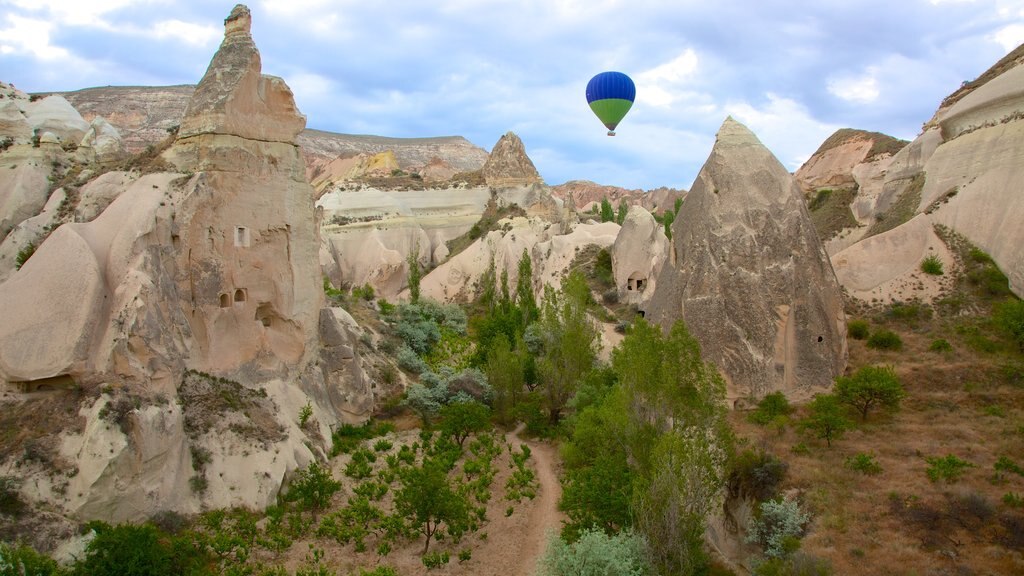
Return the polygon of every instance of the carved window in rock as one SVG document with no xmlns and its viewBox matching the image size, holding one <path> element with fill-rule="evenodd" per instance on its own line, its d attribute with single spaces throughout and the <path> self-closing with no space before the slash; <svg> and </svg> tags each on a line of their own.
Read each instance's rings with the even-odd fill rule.
<svg viewBox="0 0 1024 576">
<path fill-rule="evenodd" d="M 240 226 L 236 226 L 234 232 L 234 247 L 250 247 L 250 230 L 246 227 Z"/>
<path fill-rule="evenodd" d="M 227 308 L 231 306 L 231 296 L 226 293 L 221 293 L 219 299 L 221 309 L 222 308 Z"/>
<path fill-rule="evenodd" d="M 630 277 L 627 282 L 627 291 L 638 291 L 642 292 L 645 288 L 647 282 L 645 278 L 638 278 Z"/>
<path fill-rule="evenodd" d="M 235 290 L 234 295 L 234 304 L 240 304 L 244 303 L 247 299 L 247 295 L 245 289 L 240 288 Z"/>
</svg>

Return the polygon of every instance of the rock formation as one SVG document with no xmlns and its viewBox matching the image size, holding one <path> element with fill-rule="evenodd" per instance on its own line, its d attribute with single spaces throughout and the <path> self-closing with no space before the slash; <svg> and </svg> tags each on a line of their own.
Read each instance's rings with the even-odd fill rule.
<svg viewBox="0 0 1024 576">
<path fill-rule="evenodd" d="M 931 226 L 942 224 L 961 234 L 990 255 L 1009 278 L 1011 290 L 1024 296 L 1024 257 L 1019 247 L 1024 244 L 1024 202 L 1016 191 L 1018 182 L 1024 177 L 1024 65 L 1024 45 L 1008 55 L 980 77 L 947 98 L 919 136 L 899 152 L 881 169 L 869 162 L 857 163 L 852 170 L 864 182 L 850 206 L 861 227 L 829 244 L 837 276 L 855 297 L 886 303 L 915 297 L 928 301 L 942 294 L 940 281 L 919 274 L 920 260 L 931 254 L 940 258 L 951 273 L 956 262 L 946 249 L 938 244 Z"/>
<path fill-rule="evenodd" d="M 629 304 L 634 304 L 641 308 L 645 307 L 655 293 L 657 286 L 656 282 L 669 253 L 670 245 L 663 226 L 656 221 L 653 216 L 642 207 L 635 206 L 630 209 L 610 251 L 616 287 L 620 301 Z"/>
<path fill-rule="evenodd" d="M 828 385 L 844 370 L 847 357 L 845 321 L 840 290 L 827 256 L 811 225 L 802 195 L 789 173 L 749 130 L 729 117 L 721 127 L 713 149 L 674 223 L 671 259 L 657 278 L 657 290 L 646 310 L 647 317 L 667 328 L 680 317 L 700 342 L 705 357 L 717 365 L 727 380 L 727 397 L 734 406 L 742 399 L 758 398 L 777 390 L 795 398 L 805 398 Z"/>
<path fill-rule="evenodd" d="M 310 461 L 338 422 L 361 422 L 372 408 L 373 396 L 355 344 L 360 330 L 344 311 L 325 308 L 318 259 L 320 245 L 311 190 L 295 138 L 305 125 L 283 80 L 260 74 L 260 57 L 249 31 L 249 9 L 237 5 L 225 23 L 225 39 L 193 96 L 177 138 L 161 159 L 178 172 L 108 173 L 72 192 L 61 188 L 32 226 L 54 221 L 52 214 L 67 203 L 83 221 L 63 224 L 47 237 L 24 266 L 0 285 L 0 377 L 23 391 L 77 385 L 83 392 L 84 429 L 67 431 L 60 439 L 61 454 L 80 470 L 59 495 L 44 470 L 36 471 L 35 498 L 48 499 L 67 513 L 118 521 L 142 519 L 160 510 L 197 511 L 200 505 L 263 507 L 274 501 L 287 474 Z M 313 410 L 312 424 L 300 430 L 297 413 L 307 402 Z M 191 456 L 204 452 L 212 456 L 207 464 Z M 121 415 L 111 427 L 111 411 Z M 217 404 L 227 393 L 234 401 Z"/>
<path fill-rule="evenodd" d="M 518 136 L 512 132 L 508 132 L 500 138 L 493 148 L 487 160 L 482 169 L 483 177 L 488 185 L 494 187 L 506 187 L 529 186 L 535 184 L 543 184 L 542 180 L 534 165 L 527 155 L 524 144 Z"/>
<path fill-rule="evenodd" d="M 602 185 L 586 180 L 574 180 L 552 187 L 553 195 L 574 208 L 583 216 L 595 206 L 599 207 L 602 200 L 607 198 L 613 207 L 617 208 L 623 199 L 630 206 L 641 206 L 649 212 L 654 213 L 660 213 L 666 210 L 675 210 L 676 200 L 685 197 L 686 191 L 663 187 L 646 191 L 638 189 L 626 189 L 619 187 Z"/>
</svg>

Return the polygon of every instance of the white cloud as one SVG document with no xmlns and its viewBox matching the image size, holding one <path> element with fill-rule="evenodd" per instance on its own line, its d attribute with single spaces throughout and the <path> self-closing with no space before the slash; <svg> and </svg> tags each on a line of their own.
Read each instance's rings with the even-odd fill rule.
<svg viewBox="0 0 1024 576">
<path fill-rule="evenodd" d="M 766 95 L 767 103 L 759 108 L 746 102 L 733 102 L 725 105 L 725 110 L 736 119 L 752 130 L 759 138 L 789 170 L 793 171 L 805 162 L 823 141 L 841 127 L 816 120 L 802 103 L 770 93 Z"/>
<path fill-rule="evenodd" d="M 1011 24 L 995 32 L 990 38 L 997 43 L 1000 44 L 1007 53 L 1011 51 L 1024 42 L 1024 24 Z"/>
<path fill-rule="evenodd" d="M 101 17 L 110 12 L 135 4 L 140 4 L 139 0 L 10 0 L 10 3 L 25 10 L 34 11 L 46 11 L 53 20 L 63 24 L 83 26 L 95 26 L 107 29 L 108 25 Z"/>
<path fill-rule="evenodd" d="M 669 107 L 679 98 L 678 93 L 684 89 L 684 84 L 695 76 L 699 66 L 699 58 L 694 50 L 689 48 L 670 61 L 636 75 L 638 93 L 646 104 L 659 107 Z"/>
<path fill-rule="evenodd" d="M 201 25 L 173 19 L 158 22 L 154 24 L 149 32 L 153 36 L 160 39 L 175 39 L 194 46 L 208 46 L 221 38 L 222 31 L 218 28 L 210 25 Z"/>
<path fill-rule="evenodd" d="M 8 14 L 7 16 L 8 28 L 0 29 L 0 54 L 30 54 L 40 60 L 47 61 L 59 60 L 69 57 L 69 52 L 64 48 L 50 44 L 50 36 L 54 25 L 45 21 Z"/>
<path fill-rule="evenodd" d="M 827 88 L 830 93 L 843 100 L 860 103 L 871 103 L 876 101 L 880 95 L 877 77 L 879 70 L 875 67 L 869 67 L 864 74 L 857 76 L 841 76 L 828 79 Z"/>
</svg>

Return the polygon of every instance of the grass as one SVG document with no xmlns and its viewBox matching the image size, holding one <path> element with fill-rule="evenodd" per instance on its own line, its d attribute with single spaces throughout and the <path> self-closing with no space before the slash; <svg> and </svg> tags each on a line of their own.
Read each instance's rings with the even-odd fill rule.
<svg viewBox="0 0 1024 576">
<path fill-rule="evenodd" d="M 849 207 L 857 195 L 857 188 L 847 189 L 821 189 L 809 203 L 808 208 L 812 223 L 823 241 L 831 238 L 844 229 L 857 227 L 858 223 Z"/>
<path fill-rule="evenodd" d="M 920 173 L 910 180 L 886 212 L 878 215 L 875 223 L 871 225 L 866 234 L 865 238 L 883 233 L 893 229 L 907 222 L 913 218 L 920 203 L 926 175 Z"/>
</svg>

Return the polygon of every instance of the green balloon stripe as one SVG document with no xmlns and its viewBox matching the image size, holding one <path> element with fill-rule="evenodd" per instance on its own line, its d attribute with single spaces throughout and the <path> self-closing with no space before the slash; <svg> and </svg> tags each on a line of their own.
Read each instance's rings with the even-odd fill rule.
<svg viewBox="0 0 1024 576">
<path fill-rule="evenodd" d="M 603 99 L 591 102 L 590 106 L 595 114 L 609 130 L 614 130 L 617 125 L 631 108 L 633 102 L 625 99 Z"/>
</svg>

